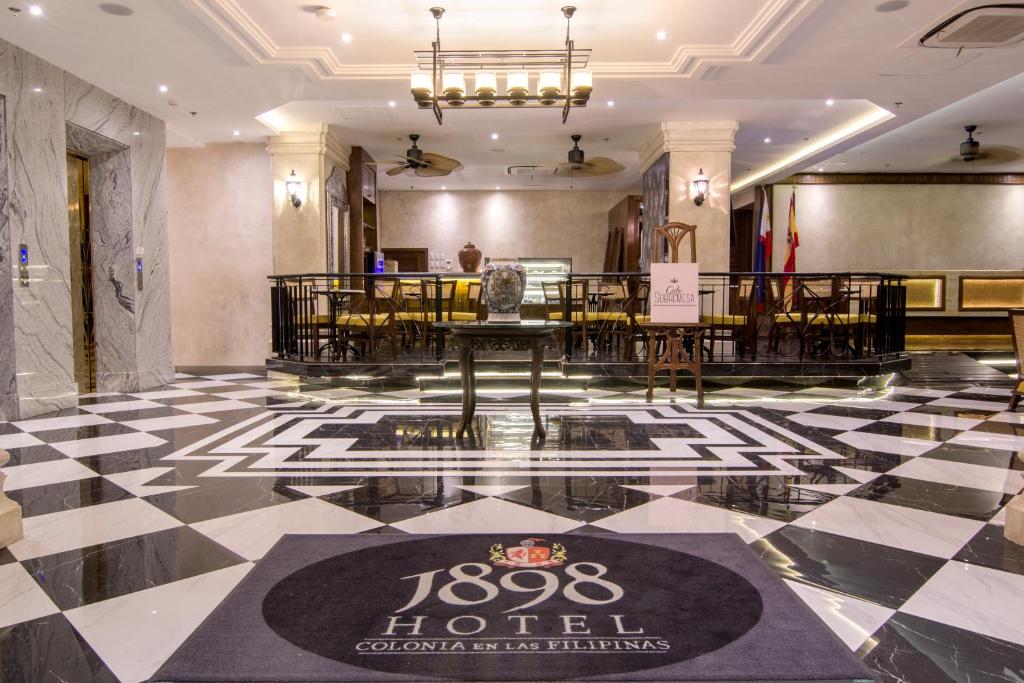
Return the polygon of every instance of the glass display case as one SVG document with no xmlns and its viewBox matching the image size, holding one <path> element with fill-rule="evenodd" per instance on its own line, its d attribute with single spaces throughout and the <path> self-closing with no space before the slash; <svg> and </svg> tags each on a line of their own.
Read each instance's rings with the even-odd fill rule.
<svg viewBox="0 0 1024 683">
<path fill-rule="evenodd" d="M 523 302 L 525 304 L 541 304 L 545 303 L 542 283 L 564 281 L 572 269 L 572 258 L 534 258 L 520 257 L 519 262 L 525 267 L 527 279 Z"/>
</svg>

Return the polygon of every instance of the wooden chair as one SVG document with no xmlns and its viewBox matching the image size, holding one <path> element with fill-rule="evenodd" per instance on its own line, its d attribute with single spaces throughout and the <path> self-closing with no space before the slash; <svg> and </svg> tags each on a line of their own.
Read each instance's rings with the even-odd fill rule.
<svg viewBox="0 0 1024 683">
<path fill-rule="evenodd" d="M 697 226 L 675 222 L 671 222 L 655 228 L 652 232 L 657 236 L 661 236 L 666 240 L 669 251 L 670 263 L 679 263 L 679 245 L 688 236 L 690 240 L 690 262 L 697 263 L 696 231 Z M 663 259 L 664 253 L 654 260 L 660 263 Z M 657 246 L 661 244 L 660 240 L 656 240 L 656 252 Z"/>
<path fill-rule="evenodd" d="M 397 357 L 399 352 L 399 340 L 400 322 L 398 314 L 403 307 L 400 300 L 401 292 L 398 280 L 389 280 L 374 281 L 372 296 L 363 295 L 363 301 L 353 307 L 352 311 L 339 316 L 336 321 L 339 333 L 345 341 L 358 341 L 375 353 L 378 342 L 383 339 L 389 339 L 393 357 Z"/>
<path fill-rule="evenodd" d="M 723 294 L 724 304 L 720 310 L 700 314 L 700 322 L 708 325 L 707 341 L 709 359 L 714 361 L 716 341 L 732 341 L 737 356 L 745 356 L 749 349 L 752 358 L 756 356 L 755 301 L 756 285 L 754 277 L 740 277 L 736 283 L 729 285 L 728 295 Z"/>
<path fill-rule="evenodd" d="M 449 317 L 450 320 L 459 321 L 476 321 L 480 319 L 481 308 L 480 306 L 482 286 L 480 281 L 471 280 L 466 283 L 466 305 L 459 310 L 453 310 Z"/>
<path fill-rule="evenodd" d="M 1024 394 L 1024 309 L 1010 309 L 1009 317 L 1017 371 L 1017 383 L 1011 395 L 1009 406 L 1009 411 L 1014 411 Z"/>
<path fill-rule="evenodd" d="M 585 352 L 587 345 L 587 280 L 572 282 L 571 292 L 568 293 L 568 305 L 572 327 L 569 334 L 579 330 L 581 343 Z M 567 293 L 567 283 L 563 281 L 556 282 L 542 282 L 542 289 L 545 300 L 547 320 L 560 321 L 565 319 L 565 305 Z"/>
</svg>

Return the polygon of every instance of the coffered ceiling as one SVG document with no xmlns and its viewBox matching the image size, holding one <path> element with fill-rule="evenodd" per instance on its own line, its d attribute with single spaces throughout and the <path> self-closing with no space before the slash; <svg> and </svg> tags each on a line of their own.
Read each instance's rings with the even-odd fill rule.
<svg viewBox="0 0 1024 683">
<path fill-rule="evenodd" d="M 1018 74 L 1024 64 L 1024 45 L 988 50 L 931 50 L 915 46 L 917 37 L 952 13 L 980 2 L 912 0 L 908 3 L 854 0 L 578 0 L 572 30 L 577 47 L 593 49 L 594 93 L 589 107 L 573 111 L 565 126 L 556 110 L 447 111 L 443 127 L 414 105 L 407 89 L 416 49 L 429 49 L 435 30 L 429 2 L 409 0 L 318 0 L 336 12 L 334 21 L 318 21 L 314 4 L 301 0 L 120 0 L 130 15 L 98 0 L 36 0 L 44 10 L 42 17 L 0 15 L 1 36 L 167 120 L 171 145 L 262 140 L 275 131 L 331 124 L 350 144 L 366 146 L 379 159 L 405 150 L 407 133 L 420 133 L 422 148 L 459 158 L 465 167 L 445 179 L 383 178 L 384 188 L 475 188 L 536 186 L 542 180 L 505 175 L 507 165 L 562 162 L 572 133 L 583 133 L 586 153 L 613 157 L 627 168 L 623 173 L 596 179 L 545 179 L 545 187 L 633 188 L 639 185 L 639 152 L 662 120 L 736 120 L 740 123 L 733 163 L 734 188 L 816 166 L 884 133 L 897 130 L 886 150 L 892 158 L 914 151 L 914 141 L 898 136 L 899 128 Z M 445 48 L 559 48 L 564 40 L 565 22 L 559 10 L 564 0 L 436 0 L 447 8 L 440 31 Z"/>
</svg>

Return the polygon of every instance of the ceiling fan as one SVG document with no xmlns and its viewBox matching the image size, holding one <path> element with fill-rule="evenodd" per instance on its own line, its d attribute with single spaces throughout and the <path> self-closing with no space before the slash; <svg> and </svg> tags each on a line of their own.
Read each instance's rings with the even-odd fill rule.
<svg viewBox="0 0 1024 683">
<path fill-rule="evenodd" d="M 981 143 L 973 138 L 978 127 L 974 125 L 966 125 L 964 128 L 968 135 L 967 139 L 960 144 L 959 156 L 951 158 L 955 161 L 979 163 L 986 165 L 1006 163 L 1024 158 L 1022 151 L 1014 147 L 997 145 L 987 145 L 982 149 Z"/>
<path fill-rule="evenodd" d="M 574 133 L 571 137 L 574 144 L 573 148 L 568 151 L 567 162 L 559 164 L 557 168 L 557 174 L 575 177 L 592 177 L 613 174 L 623 171 L 625 167 L 609 157 L 595 157 L 587 161 L 583 150 L 578 146 L 582 136 Z"/>
<path fill-rule="evenodd" d="M 457 160 L 438 154 L 424 151 L 418 147 L 417 142 L 420 136 L 416 134 L 410 134 L 409 137 L 412 142 L 412 147 L 406 150 L 405 155 L 396 155 L 401 161 L 385 162 L 381 163 L 393 163 L 398 165 L 386 171 L 386 175 L 393 176 L 401 175 L 410 169 L 416 176 L 431 177 L 444 176 L 448 175 L 453 171 L 461 168 L 462 164 Z"/>
</svg>

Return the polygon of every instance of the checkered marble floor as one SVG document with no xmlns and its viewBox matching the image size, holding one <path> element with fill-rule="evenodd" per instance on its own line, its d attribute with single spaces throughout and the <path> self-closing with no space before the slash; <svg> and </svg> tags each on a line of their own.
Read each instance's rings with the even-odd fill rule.
<svg viewBox="0 0 1024 683">
<path fill-rule="evenodd" d="M 597 382 L 588 390 L 554 387 L 544 392 L 542 410 L 550 435 L 535 442 L 523 389 L 485 389 L 472 435 L 456 440 L 459 396 L 456 392 L 336 388 L 248 371 L 180 372 L 173 385 L 135 394 L 85 394 L 75 410 L 0 425 L 0 447 L 11 452 L 6 490 L 25 508 L 25 539 L 0 552 L 0 679 L 7 681 L 137 681 L 146 680 L 282 535 L 290 533 L 738 533 L 883 681 L 1024 681 L 1024 550 L 1002 540 L 1003 506 L 1024 487 L 1018 451 L 1024 450 L 1024 413 L 1005 413 L 1010 386 L 891 387 L 876 391 L 849 388 L 764 385 L 710 390 L 703 410 L 696 409 L 691 392 L 657 392 L 653 405 L 644 403 L 642 387 Z"/>
</svg>

